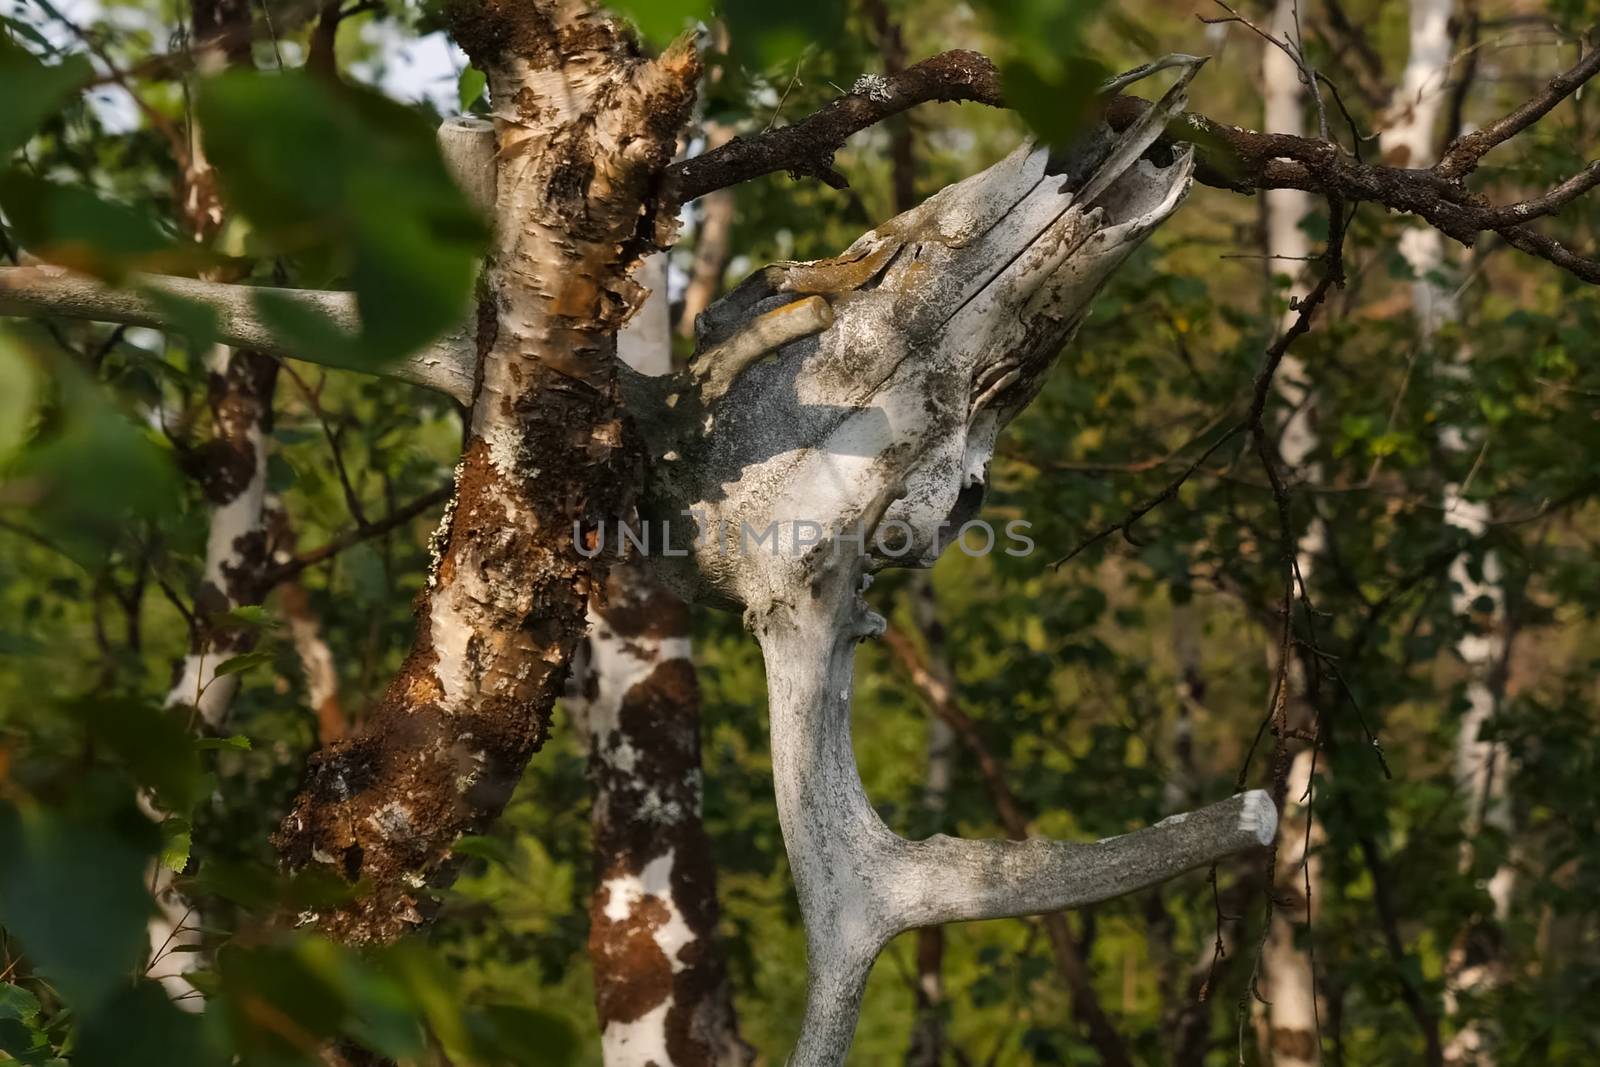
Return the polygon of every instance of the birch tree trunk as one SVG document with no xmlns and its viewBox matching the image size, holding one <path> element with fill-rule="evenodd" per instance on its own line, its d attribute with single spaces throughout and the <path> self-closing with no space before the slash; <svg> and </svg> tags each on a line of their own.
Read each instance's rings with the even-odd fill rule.
<svg viewBox="0 0 1600 1067">
<path fill-rule="evenodd" d="M 604 599 L 589 606 L 590 629 L 574 695 L 568 700 L 588 744 L 596 889 L 590 904 L 590 950 L 605 1067 L 746 1067 L 755 1051 L 740 1038 L 725 963 L 716 939 L 719 914 L 715 864 L 703 822 L 699 691 L 690 654 L 691 620 L 688 606 L 660 583 L 643 559 L 621 562 L 611 569 Z M 641 375 L 665 375 L 673 368 L 664 253 L 648 258 L 638 274 L 653 294 L 618 336 L 618 358 Z"/>
<path fill-rule="evenodd" d="M 272 421 L 272 396 L 279 363 L 270 357 L 218 345 L 212 348 L 207 359 L 207 406 L 212 416 L 213 436 L 194 455 L 188 472 L 198 483 L 209 506 L 209 527 L 201 581 L 194 594 L 190 649 L 178 665 L 166 700 L 168 707 L 194 707 L 205 726 L 219 727 L 238 687 L 238 674 L 216 675 L 218 665 L 253 646 L 256 635 L 253 628 L 231 625 L 225 614 L 238 607 L 259 604 L 265 593 L 261 578 L 271 562 L 265 518 L 267 447 Z"/>
<path fill-rule="evenodd" d="M 366 879 L 372 892 L 313 917 L 326 932 L 351 942 L 387 941 L 418 925 L 431 907 L 425 885 L 447 880 L 453 840 L 499 813 L 529 759 L 542 745 L 573 651 L 585 633 L 587 600 L 605 578 L 606 564 L 579 551 L 624 511 L 634 475 L 616 392 L 615 331 L 645 295 L 628 277 L 642 247 L 641 204 L 672 153 L 699 79 L 698 57 L 685 40 L 655 59 L 642 58 L 627 28 L 582 0 L 463 0 L 450 9 L 453 35 L 488 78 L 494 137 L 484 139 L 480 168 L 498 167 L 494 208 L 495 240 L 481 280 L 478 314 L 476 388 L 453 501 L 436 536 L 437 557 L 419 607 L 413 651 L 360 730 L 313 757 L 304 787 L 277 838 L 289 865 L 324 864 L 351 881 Z"/>
<path fill-rule="evenodd" d="M 1459 723 L 1453 762 L 1455 787 L 1465 815 L 1461 867 L 1466 871 L 1474 865 L 1474 842 L 1486 825 L 1509 834 L 1511 825 L 1506 786 L 1510 758 L 1504 744 L 1484 739 L 1485 728 L 1499 708 L 1494 673 L 1505 657 L 1504 597 L 1497 556 L 1486 552 L 1476 572 L 1465 554 L 1451 563 L 1452 609 L 1465 628 L 1454 649 L 1466 669 L 1466 710 Z M 1385 160 L 1414 168 L 1435 162 L 1439 117 L 1446 101 L 1451 59 L 1451 0 L 1411 0 L 1407 66 L 1379 141 Z M 1446 961 L 1446 1012 L 1457 1016 L 1462 994 L 1487 994 L 1503 980 L 1494 929 L 1508 916 L 1515 875 L 1509 864 L 1501 864 L 1487 883 L 1492 909 L 1490 925 L 1475 925 L 1456 940 Z M 1439 274 L 1447 268 L 1442 237 L 1428 226 L 1410 226 L 1401 239 L 1400 250 L 1416 277 L 1411 290 L 1421 346 L 1437 346 L 1439 329 L 1460 318 L 1455 295 Z M 1493 1027 L 1475 1018 L 1461 1021 L 1443 1051 L 1447 1063 L 1491 1065 L 1496 1062 Z M 1443 520 L 1469 538 L 1481 537 L 1492 518 L 1487 504 L 1465 497 L 1465 486 L 1452 481 L 1443 488 Z M 1441 450 L 1462 464 L 1479 446 L 1468 429 L 1442 424 L 1438 431 Z M 1470 352 L 1465 346 L 1454 353 L 1455 365 L 1440 363 L 1444 382 L 1465 380 Z"/>
<path fill-rule="evenodd" d="M 1312 746 L 1287 736 L 1279 740 L 1290 759 L 1287 790 L 1280 815 L 1270 926 L 1262 957 L 1268 1050 L 1274 1067 L 1314 1067 L 1321 1062 L 1315 972 L 1306 944 L 1320 883 L 1307 802 L 1316 757 Z M 1300 482 L 1319 482 L 1320 470 L 1310 459 L 1319 443 L 1315 424 L 1315 392 L 1304 362 L 1291 352 L 1284 356 L 1274 383 L 1288 411 L 1280 433 L 1279 448 L 1284 465 Z M 1275 190 L 1263 193 L 1267 251 L 1269 273 L 1290 276 L 1289 297 L 1305 296 L 1304 267 L 1312 247 L 1301 223 L 1312 207 L 1309 194 L 1295 190 Z M 1267 43 L 1263 50 L 1262 73 L 1266 131 L 1304 135 L 1304 98 L 1298 66 L 1283 50 Z M 1313 734 L 1315 712 L 1308 704 L 1303 670 L 1289 663 L 1288 734 Z M 1313 519 L 1296 550 L 1301 580 L 1311 583 L 1323 536 L 1319 520 Z M 1299 41 L 1296 0 L 1276 0 L 1270 30 L 1281 38 Z M 1287 329 L 1297 316 L 1294 311 L 1285 311 L 1279 329 Z"/>
<path fill-rule="evenodd" d="M 271 559 L 265 516 L 267 460 L 278 362 L 266 354 L 217 344 L 206 355 L 206 402 L 212 434 L 185 460 L 186 472 L 199 487 L 208 509 L 208 531 L 201 578 L 193 597 L 188 650 L 175 666 L 165 705 L 177 713 L 190 708 L 207 730 L 221 727 L 240 682 L 238 673 L 217 675 L 218 666 L 254 646 L 255 628 L 231 625 L 226 613 L 243 606 L 259 604 L 267 591 L 263 578 Z M 196 908 L 173 886 L 175 874 L 158 859 L 148 873 L 156 913 L 148 925 L 150 956 L 147 971 L 181 1007 L 197 1011 L 202 1003 L 184 975 L 200 966 L 201 922 Z M 195 0 L 190 12 L 198 66 L 209 70 L 250 65 L 252 28 L 250 8 L 222 0 Z M 206 242 L 218 232 L 225 221 L 214 178 L 197 130 L 191 129 L 188 156 L 183 162 L 183 222 L 193 240 Z"/>
</svg>

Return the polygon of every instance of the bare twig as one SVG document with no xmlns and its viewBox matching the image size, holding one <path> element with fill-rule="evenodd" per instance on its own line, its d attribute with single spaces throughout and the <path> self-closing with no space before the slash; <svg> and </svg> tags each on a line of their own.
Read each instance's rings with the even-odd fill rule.
<svg viewBox="0 0 1600 1067">
<path fill-rule="evenodd" d="M 1535 123 L 1600 71 L 1600 47 L 1590 50 L 1576 65 L 1551 79 L 1539 93 L 1498 120 L 1460 137 L 1448 147 L 1434 169 L 1440 176 L 1454 180 L 1470 174 L 1487 152 Z"/>
<path fill-rule="evenodd" d="M 335 536 L 320 546 L 300 553 L 292 559 L 265 571 L 261 578 L 263 590 L 269 589 L 283 582 L 357 544 L 386 534 L 449 499 L 453 488 L 447 485 L 426 494 L 376 520 L 351 529 Z"/>
<path fill-rule="evenodd" d="M 737 138 L 717 149 L 666 168 L 657 208 L 666 211 L 706 194 L 777 170 L 842 180 L 832 168 L 832 155 L 852 134 L 921 103 L 936 101 L 971 101 L 1002 107 L 998 72 L 991 61 L 975 51 L 953 50 L 928 58 L 882 80 L 869 92 L 851 92 L 797 123 L 766 131 L 758 136 Z"/>
</svg>

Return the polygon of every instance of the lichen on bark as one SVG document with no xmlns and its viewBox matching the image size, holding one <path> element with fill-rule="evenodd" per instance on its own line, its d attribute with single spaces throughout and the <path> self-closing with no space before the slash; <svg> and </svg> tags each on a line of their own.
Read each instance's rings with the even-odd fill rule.
<svg viewBox="0 0 1600 1067">
<path fill-rule="evenodd" d="M 419 599 L 414 647 L 383 698 L 358 732 L 313 757 L 305 786 L 276 839 L 290 867 L 325 864 L 364 890 L 345 905 L 303 918 L 350 942 L 388 941 L 423 921 L 431 905 L 425 886 L 449 880 L 454 839 L 498 815 L 528 760 L 543 745 L 573 650 L 584 635 L 587 602 L 604 578 L 605 558 L 581 555 L 572 532 L 596 528 L 624 515 L 638 464 L 625 439 L 615 379 L 614 334 L 643 294 L 628 276 L 640 248 L 641 205 L 672 151 L 693 99 L 700 66 L 692 48 L 677 47 L 654 59 L 642 55 L 626 26 L 581 0 L 463 3 L 452 6 L 454 34 L 488 78 L 499 149 L 495 240 L 481 284 L 478 384 L 435 579 Z"/>
</svg>

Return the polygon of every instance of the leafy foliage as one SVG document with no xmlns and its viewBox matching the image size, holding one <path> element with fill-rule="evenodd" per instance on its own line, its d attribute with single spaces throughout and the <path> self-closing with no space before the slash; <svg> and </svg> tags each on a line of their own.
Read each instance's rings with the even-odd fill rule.
<svg viewBox="0 0 1600 1067">
<path fill-rule="evenodd" d="M 585 908 L 591 884 L 584 754 L 565 718 L 499 821 L 459 847 L 465 867 L 428 942 L 359 953 L 292 931 L 294 917 L 350 890 L 324 879 L 279 877 L 268 841 L 317 742 L 285 592 L 219 620 L 270 640 L 213 664 L 241 684 L 222 737 L 201 737 L 185 710 L 161 706 L 205 581 L 208 497 L 189 471 L 216 434 L 205 320 L 195 316 L 170 336 L 58 320 L 0 331 L 0 925 L 0 1051 L 22 1063 L 308 1063 L 331 1041 L 411 1063 L 598 1063 Z M 1350 282 L 1295 350 L 1315 381 L 1318 485 L 1294 471 L 1294 536 L 1319 523 L 1328 540 L 1298 632 L 1319 647 L 1324 766 L 1313 802 L 1324 835 L 1316 949 L 1327 1047 L 1349 1063 L 1416 1063 L 1421 1038 L 1401 994 L 1413 988 L 1441 1012 L 1449 954 L 1494 918 L 1485 879 L 1506 862 L 1518 872 L 1514 912 L 1496 932 L 1513 981 L 1462 1002 L 1446 1028 L 1486 1019 L 1503 1035 L 1506 1063 L 1587 1064 L 1596 1045 L 1594 912 L 1600 551 L 1596 535 L 1600 304 L 1593 290 L 1489 242 L 1448 260 L 1464 319 L 1419 342 L 1408 267 L 1393 252 L 1407 220 L 1363 208 L 1346 248 Z M 1287 304 L 1288 264 L 1261 262 L 1255 203 L 1200 188 L 1112 282 L 1041 397 L 1006 435 L 991 471 L 986 518 L 1028 520 L 1039 551 L 1028 558 L 948 556 L 933 577 L 959 700 L 1040 833 L 1092 840 L 1162 818 L 1178 792 L 1202 801 L 1232 792 L 1269 696 L 1280 548 L 1272 499 L 1251 452 L 1228 444 L 1131 531 L 1055 569 L 1048 564 L 1161 489 L 1234 419 Z M 326 86 L 298 73 L 156 74 L 132 84 L 155 115 L 199 127 L 233 219 L 210 249 L 177 239 L 177 162 L 145 113 L 117 126 L 79 91 L 97 76 L 45 7 L 8 13 L 0 39 L 3 242 L 105 274 L 216 265 L 266 284 L 355 289 L 364 329 L 353 338 L 320 321 L 279 321 L 305 352 L 364 367 L 416 348 L 460 318 L 485 233 L 438 164 L 426 115 L 359 84 L 371 46 L 343 36 L 344 86 Z M 1193 89 L 1196 109 L 1241 126 L 1259 123 L 1259 41 L 1239 28 L 1208 30 L 1173 8 L 1025 0 L 882 4 L 912 59 L 952 46 L 995 55 L 1020 114 L 933 106 L 847 146 L 835 161 L 850 190 L 774 176 L 738 189 L 727 283 L 769 259 L 829 256 L 892 213 L 891 135 L 908 129 L 922 196 L 1004 154 L 1029 130 L 1050 141 L 1069 136 L 1099 78 L 1169 50 L 1216 54 Z M 705 704 L 706 819 L 719 865 L 725 937 L 745 1035 L 775 1062 L 792 1043 L 804 996 L 804 946 L 771 793 L 759 661 L 735 618 L 705 614 L 695 640 Z M 445 482 L 461 441 L 453 404 L 391 382 L 288 365 L 279 377 L 268 482 L 304 547 L 324 545 Z M 618 3 L 655 45 L 710 16 L 730 30 L 710 51 L 705 117 L 750 134 L 803 116 L 886 63 L 869 4 Z M 1209 962 L 1219 900 L 1196 876 L 1072 917 L 1098 995 L 1139 1063 L 1171 1063 L 1191 978 Z M 1037 925 L 1008 921 L 946 931 L 949 1041 L 976 1063 L 1097 1063 Z M 345 711 L 358 718 L 405 654 L 431 516 L 346 548 L 298 577 L 335 665 Z M 942 812 L 925 806 L 927 714 L 890 656 L 863 649 L 854 736 L 868 793 L 902 833 L 1000 834 L 989 788 L 970 752 L 959 755 Z M 1451 604 L 1453 558 L 1474 573 L 1499 560 L 1512 642 L 1493 731 L 1508 744 L 1515 836 L 1483 831 L 1463 868 L 1464 815 L 1450 765 L 1467 679 L 1456 647 L 1490 623 Z M 1264 910 L 1258 863 L 1218 871 L 1240 949 L 1219 963 L 1202 1030 L 1209 1063 L 1262 1059 L 1238 1023 Z M 192 981 L 208 1011 L 182 1012 L 148 976 L 149 881 L 163 864 L 204 917 Z M 1578 100 L 1490 159 L 1483 185 L 1538 190 L 1577 170 L 1593 129 L 1592 101 Z M 854 1062 L 900 1061 L 911 1033 L 915 945 L 891 944 L 870 985 Z M 1317 15 L 1305 28 L 1312 60 L 1341 87 L 1362 131 L 1386 104 L 1365 58 Z M 1556 68 L 1556 47 L 1485 47 L 1504 71 L 1468 87 L 1465 116 L 1480 123 L 1516 103 L 1524 79 Z M 125 3 L 87 30 L 128 69 L 167 49 L 172 11 Z M 1389 82 L 1405 60 L 1403 6 L 1346 4 Z M 273 3 L 257 58 L 294 66 L 310 31 Z M 1447 525 L 1439 500 L 1452 483 L 1494 514 L 1479 538 Z M 1576 248 L 1595 244 L 1597 210 L 1581 200 L 1543 224 Z M 893 574 L 874 587 L 875 604 L 909 630 L 910 577 Z M 1568 35 L 1595 20 L 1593 0 L 1563 0 L 1544 15 Z M 1194 732 L 1189 767 L 1173 742 L 1181 706 Z M 688 270 L 697 240 L 695 207 L 673 267 Z M 484 85 L 466 70 L 457 102 L 474 107 Z M 1387 895 L 1402 951 L 1392 949 L 1379 897 Z M 1444 448 L 1439 428 L 1456 427 L 1473 449 Z M 1329 229 L 1322 208 L 1303 225 L 1321 241 Z M 1380 740 L 1394 778 L 1377 766 L 1367 729 Z M 385 31 L 413 37 L 408 10 Z"/>
</svg>

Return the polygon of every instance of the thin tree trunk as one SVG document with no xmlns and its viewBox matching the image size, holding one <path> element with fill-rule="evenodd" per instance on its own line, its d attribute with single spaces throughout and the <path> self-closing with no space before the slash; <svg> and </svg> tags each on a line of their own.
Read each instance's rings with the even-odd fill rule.
<svg viewBox="0 0 1600 1067">
<path fill-rule="evenodd" d="M 910 210 L 917 202 L 915 184 L 915 147 L 910 113 L 902 113 L 886 123 L 890 141 L 890 166 L 892 205 L 897 214 Z M 883 65 L 883 76 L 892 77 L 905 69 L 908 56 L 901 27 L 893 18 L 885 0 L 868 0 L 865 6 L 867 14 L 872 23 Z"/>
<path fill-rule="evenodd" d="M 943 971 L 944 929 L 938 925 L 918 929 L 916 949 L 917 978 L 913 1028 L 906 1060 L 907 1067 L 938 1067 L 945 1059 L 945 991 Z M 952 775 L 952 759 L 955 740 L 953 728 L 938 715 L 926 717 L 926 774 L 922 807 L 925 833 L 943 833 L 947 831 L 945 812 Z M 944 630 L 939 615 L 937 599 L 930 575 L 923 573 L 914 578 L 911 598 L 913 615 L 927 645 L 927 671 L 951 692 L 955 690 L 945 654 Z"/>
<path fill-rule="evenodd" d="M 338 673 L 332 651 L 322 635 L 320 621 L 312 607 L 308 593 L 296 576 L 275 583 L 279 608 L 288 625 L 289 634 L 305 675 L 307 699 L 317 722 L 317 742 L 324 746 L 345 735 L 350 727 L 340 702 Z M 296 554 L 297 536 L 281 501 L 274 499 L 268 502 L 268 523 L 273 565 L 281 566 L 292 562 Z"/>
<path fill-rule="evenodd" d="M 955 696 L 954 680 L 947 663 L 924 659 L 907 637 L 893 626 L 884 631 L 884 642 L 903 667 L 936 721 L 942 722 L 973 757 L 993 801 L 998 820 L 1010 841 L 1027 841 L 1033 836 L 1021 803 L 1008 784 L 1003 767 L 985 743 L 977 725 L 960 706 Z M 1073 1017 L 1083 1026 L 1103 1065 L 1131 1067 L 1132 1061 L 1119 1031 L 1106 1013 L 1093 984 L 1092 973 L 1063 913 L 1051 912 L 1040 915 L 1057 971 L 1072 998 Z"/>
<path fill-rule="evenodd" d="M 226 613 L 242 606 L 258 604 L 265 592 L 262 577 L 271 560 L 264 517 L 268 446 L 278 362 L 265 354 L 215 344 L 206 355 L 206 400 L 213 436 L 186 457 L 186 472 L 198 485 L 209 509 L 208 532 L 201 580 L 194 593 L 189 649 L 177 663 L 165 703 L 170 709 L 191 709 L 206 729 L 220 729 L 239 684 L 239 674 L 217 675 L 218 665 L 255 645 L 255 628 L 231 624 Z M 173 872 L 158 859 L 147 875 L 157 912 L 147 925 L 150 954 L 146 974 L 160 983 L 174 1001 L 190 1011 L 204 1005 L 184 975 L 200 966 L 201 922 L 196 908 L 175 889 Z M 250 6 L 226 0 L 195 0 L 191 17 L 199 64 L 208 68 L 250 65 L 252 27 Z M 189 156 L 183 162 L 181 203 L 185 225 L 192 239 L 204 242 L 217 234 L 224 220 L 212 173 L 197 131 L 191 131 Z"/>
<path fill-rule="evenodd" d="M 1474 842 L 1486 825 L 1510 833 L 1511 823 L 1506 787 L 1510 756 L 1504 744 L 1482 738 L 1499 706 L 1496 672 L 1506 655 L 1504 596 L 1497 556 L 1486 553 L 1475 575 L 1465 554 L 1451 563 L 1452 611 L 1469 626 L 1454 647 L 1467 671 L 1466 710 L 1459 723 L 1453 763 L 1455 786 L 1465 814 L 1460 864 L 1465 871 L 1474 865 Z M 1379 142 L 1386 160 L 1414 168 L 1433 164 L 1439 117 L 1446 103 L 1451 54 L 1452 0 L 1411 0 L 1408 64 Z M 1510 864 L 1502 864 L 1487 883 L 1492 905 L 1491 921 L 1463 931 L 1446 959 L 1446 1013 L 1457 1016 L 1462 994 L 1482 996 L 1504 981 L 1495 928 L 1507 918 L 1515 877 Z M 1441 236 L 1430 228 L 1412 226 L 1403 234 L 1399 248 L 1416 277 L 1412 289 L 1421 345 L 1434 344 L 1440 328 L 1459 319 L 1459 307 L 1451 290 L 1438 279 L 1446 261 Z M 1494 1028 L 1482 1019 L 1463 1019 L 1443 1050 L 1446 1062 L 1489 1066 L 1496 1062 Z M 1443 487 L 1444 522 L 1471 538 L 1483 535 L 1492 517 L 1487 504 L 1466 498 L 1466 486 L 1453 482 Z M 1438 438 L 1443 451 L 1460 463 L 1479 446 L 1462 427 L 1441 424 Z M 1443 365 L 1444 383 L 1466 378 L 1470 350 L 1464 347 L 1455 354 L 1456 366 Z"/>
<path fill-rule="evenodd" d="M 719 295 L 730 252 L 731 235 L 736 209 L 735 192 L 731 188 L 714 191 L 701 198 L 696 208 L 698 215 L 693 259 L 678 328 L 680 336 L 693 337 L 697 318 Z M 729 124 L 706 120 L 702 125 L 706 153 L 717 149 L 733 138 L 735 129 Z"/>
<path fill-rule="evenodd" d="M 1311 734 L 1315 716 L 1306 699 L 1304 674 L 1290 663 L 1287 735 L 1278 741 L 1289 750 L 1288 790 L 1281 806 L 1270 924 L 1262 960 L 1267 1044 L 1274 1067 L 1314 1067 L 1321 1062 L 1314 968 L 1307 942 L 1320 880 L 1307 806 L 1315 754 L 1310 746 L 1291 737 Z M 1300 480 L 1316 482 L 1321 473 L 1310 459 L 1318 445 L 1314 415 L 1315 395 L 1303 360 L 1286 353 L 1275 381 L 1288 413 L 1278 443 L 1284 466 Z M 1304 296 L 1304 260 L 1310 255 L 1310 240 L 1300 224 L 1311 208 L 1309 194 L 1291 189 L 1264 193 L 1268 256 L 1269 272 L 1291 277 L 1290 296 Z M 1276 46 L 1264 45 L 1262 69 L 1266 130 L 1299 135 L 1304 132 L 1304 96 L 1298 68 L 1292 59 Z M 1297 561 L 1301 579 L 1309 584 L 1322 538 L 1321 525 L 1314 519 L 1298 546 Z M 1279 36 L 1298 41 L 1295 0 L 1277 0 L 1271 28 Z M 1292 310 L 1284 313 L 1281 328 L 1287 329 L 1297 315 Z"/>
<path fill-rule="evenodd" d="M 605 580 L 606 561 L 584 553 L 625 510 L 636 467 L 625 439 L 616 386 L 615 331 L 646 294 L 627 277 L 637 258 L 640 205 L 671 154 L 694 97 L 700 62 L 688 40 L 645 60 L 625 25 L 580 0 L 485 0 L 452 8 L 453 35 L 487 77 L 497 142 L 486 143 L 480 166 L 499 166 L 495 205 L 496 236 L 481 283 L 476 393 L 453 500 L 435 540 L 439 550 L 418 613 L 413 651 L 361 729 L 312 758 L 304 787 L 276 840 L 292 868 L 320 862 L 372 891 L 315 917 L 323 931 L 352 943 L 386 941 L 420 925 L 433 906 L 424 887 L 449 881 L 451 848 L 458 836 L 498 815 L 531 756 L 543 745 L 572 654 L 585 633 L 588 595 Z"/>
<path fill-rule="evenodd" d="M 590 630 L 574 694 L 568 701 L 588 743 L 596 886 L 590 905 L 590 948 L 605 1067 L 746 1067 L 755 1051 L 740 1038 L 725 964 L 716 940 L 718 917 L 716 869 L 702 819 L 703 778 L 700 753 L 700 697 L 690 653 L 691 620 L 688 605 L 665 588 L 642 559 L 613 566 L 604 600 L 589 607 Z M 658 253 L 641 266 L 640 279 L 653 293 L 618 338 L 618 357 L 641 374 L 660 375 L 671 371 L 671 330 L 666 297 L 665 256 Z"/>
</svg>

